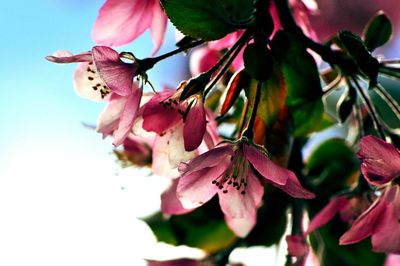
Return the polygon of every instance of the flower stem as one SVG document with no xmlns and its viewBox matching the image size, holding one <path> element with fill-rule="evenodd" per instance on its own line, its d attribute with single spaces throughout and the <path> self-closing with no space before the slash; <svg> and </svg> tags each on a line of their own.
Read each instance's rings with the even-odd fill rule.
<svg viewBox="0 0 400 266">
<path fill-rule="evenodd" d="M 351 77 L 352 80 L 355 85 L 357 90 L 366 106 L 368 113 L 369 113 L 372 120 L 373 126 L 377 132 L 380 138 L 385 139 L 385 133 L 382 126 L 380 121 L 376 110 L 368 95 L 365 92 L 358 82 L 355 77 Z M 349 86 L 351 86 L 350 82 L 348 81 L 347 81 Z"/>
<path fill-rule="evenodd" d="M 209 85 L 207 87 L 204 92 L 204 97 L 207 97 L 206 96 L 219 80 L 226 72 L 231 64 L 250 37 L 252 33 L 250 31 L 246 31 L 239 39 L 224 55 L 217 63 L 217 64 L 212 67 L 208 72 L 209 73 L 213 73 L 215 72 L 223 65 L 222 69 L 219 72 L 213 79 Z"/>
<path fill-rule="evenodd" d="M 261 94 L 261 89 L 262 83 L 258 81 L 257 86 L 256 93 L 254 101 L 252 113 L 247 127 L 242 135 L 243 135 L 249 139 L 249 140 L 253 140 L 254 138 L 254 130 L 253 130 L 258 107 L 260 102 Z"/>
<path fill-rule="evenodd" d="M 146 71 L 152 68 L 158 62 L 175 55 L 179 53 L 183 52 L 191 48 L 193 48 L 200 45 L 204 43 L 206 41 L 201 40 L 197 40 L 178 48 L 177 49 L 164 54 L 156 57 L 141 59 L 143 60 L 137 60 L 139 64 L 143 71 Z"/>
</svg>

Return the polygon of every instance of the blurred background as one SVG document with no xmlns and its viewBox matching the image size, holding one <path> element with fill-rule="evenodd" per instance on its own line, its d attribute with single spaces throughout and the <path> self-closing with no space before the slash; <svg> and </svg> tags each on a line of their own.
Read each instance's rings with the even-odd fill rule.
<svg viewBox="0 0 400 266">
<path fill-rule="evenodd" d="M 1 96 L 0 103 L 0 266 L 33 265 L 51 266 L 76 265 L 143 265 L 142 257 L 149 257 L 159 251 L 152 234 L 148 228 L 136 218 L 151 214 L 159 205 L 158 195 L 167 184 L 144 170 L 123 170 L 116 164 L 110 140 L 102 141 L 101 136 L 82 124 L 94 125 L 105 104 L 87 101 L 76 96 L 72 86 L 72 76 L 76 65 L 55 65 L 43 59 L 57 50 L 68 50 L 74 53 L 90 50 L 94 44 L 91 40 L 90 33 L 98 11 L 104 1 L 100 0 L 85 1 L 71 0 L 27 0 L 23 1 L 3 1 L 0 19 L 2 30 L 0 49 Z M 165 85 L 175 87 L 182 78 L 187 61 L 182 55 L 159 64 L 155 71 L 150 72 L 150 79 L 158 90 Z M 148 32 L 131 45 L 121 49 L 134 52 L 139 59 L 150 55 L 152 44 Z M 346 16 L 360 15 L 362 23 L 354 26 L 358 32 L 370 17 L 357 11 L 358 6 L 347 7 Z M 174 31 L 170 26 L 166 43 L 159 53 L 173 49 Z M 399 42 L 395 39 L 385 51 L 392 56 L 399 56 Z M 259 255 L 253 255 L 263 266 L 266 259 L 274 260 L 271 253 L 254 251 Z M 398 4 L 394 1 L 381 1 L 393 14 L 400 14 Z M 342 19 L 320 12 L 326 26 Z M 342 9 L 344 7 L 327 7 L 329 11 Z M 372 15 L 379 7 L 367 10 Z M 371 5 L 375 7 L 379 1 L 371 1 Z M 192 251 L 193 256 L 201 256 L 198 252 Z M 330 1 L 321 1 L 324 6 Z M 330 30 L 334 31 L 342 26 Z"/>
</svg>

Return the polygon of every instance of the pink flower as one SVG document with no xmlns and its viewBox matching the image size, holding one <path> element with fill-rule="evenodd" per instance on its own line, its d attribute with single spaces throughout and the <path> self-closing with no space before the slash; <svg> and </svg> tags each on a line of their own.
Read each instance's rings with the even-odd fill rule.
<svg viewBox="0 0 400 266">
<path fill-rule="evenodd" d="M 158 51 L 164 39 L 167 22 L 167 17 L 162 9 L 158 0 L 107 0 L 100 10 L 99 14 L 95 23 L 92 33 L 93 40 L 98 44 L 110 46 L 118 46 L 126 44 L 134 40 L 143 33 L 146 29 L 150 28 L 155 46 L 153 53 L 154 54 Z"/>
<path fill-rule="evenodd" d="M 302 198 L 313 198 L 314 194 L 302 188 L 294 173 L 271 162 L 260 148 L 241 142 L 238 144 L 225 144 L 210 150 L 192 160 L 187 164 L 181 164 L 180 168 L 181 176 L 178 184 L 176 193 L 181 202 L 184 209 L 193 209 L 199 207 L 209 200 L 216 194 L 218 194 L 221 208 L 225 215 L 225 219 L 228 225 L 236 235 L 242 237 L 246 236 L 256 223 L 256 213 L 262 202 L 263 188 L 262 182 L 265 180 L 277 187 L 283 190 L 292 196 Z"/>
<path fill-rule="evenodd" d="M 368 181 L 370 183 L 374 185 L 381 185 L 389 182 L 396 177 L 400 175 L 400 152 L 395 146 L 377 138 L 373 136 L 365 136 L 360 142 L 360 150 L 357 154 L 361 162 L 361 170 L 364 176 Z"/>
<path fill-rule="evenodd" d="M 162 135 L 166 133 L 168 129 L 175 128 L 183 122 L 183 134 L 184 146 L 186 151 L 192 151 L 198 148 L 206 134 L 207 120 L 206 112 L 200 95 L 193 96 L 185 101 L 178 103 L 181 91 L 179 90 L 175 92 L 172 90 L 165 90 L 156 94 L 143 108 L 143 128 L 148 131 L 154 132 L 160 135 Z"/>
<path fill-rule="evenodd" d="M 395 184 L 386 188 L 381 196 L 353 223 L 351 227 L 339 240 L 341 245 L 352 244 L 360 241 L 370 236 L 371 236 L 373 249 L 376 252 L 394 253 L 399 254 L 400 252 L 400 189 L 399 185 Z"/>
<path fill-rule="evenodd" d="M 121 60 L 121 55 L 111 48 L 104 46 L 94 46 L 92 51 L 76 55 L 64 52 L 59 53 L 53 56 L 46 57 L 47 60 L 57 63 L 71 63 L 80 62 L 74 76 L 74 85 L 75 89 L 80 96 L 94 100 L 109 100 L 109 103 L 105 110 L 101 113 L 96 130 L 102 133 L 104 137 L 112 133 L 114 134 L 114 146 L 120 145 L 130 132 L 138 111 L 142 94 L 142 89 L 133 80 L 134 77 L 142 75 L 133 55 L 124 52 L 124 57 L 131 59 L 133 63 L 126 63 Z"/>
<path fill-rule="evenodd" d="M 152 145 L 154 141 L 154 137 L 145 138 L 136 136 L 131 134 L 123 141 L 122 145 L 123 149 L 114 151 L 118 159 L 122 164 L 124 166 L 134 165 L 140 167 L 145 166 L 149 166 L 152 161 Z"/>
<path fill-rule="evenodd" d="M 362 195 L 358 195 L 351 198 L 345 195 L 335 197 L 318 213 L 314 216 L 309 225 L 304 235 L 310 234 L 312 232 L 318 229 L 326 224 L 335 217 L 335 215 L 339 214 L 342 221 L 349 223 L 353 223 L 355 219 L 367 209 L 370 205 L 370 199 L 375 197 L 372 195 L 368 195 L 364 194 Z"/>
</svg>

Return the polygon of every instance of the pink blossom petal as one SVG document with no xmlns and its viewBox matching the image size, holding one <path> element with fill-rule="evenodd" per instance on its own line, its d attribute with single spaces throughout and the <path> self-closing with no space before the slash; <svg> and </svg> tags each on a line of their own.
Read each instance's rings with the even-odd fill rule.
<svg viewBox="0 0 400 266">
<path fill-rule="evenodd" d="M 98 71 L 94 66 L 92 62 L 84 62 L 79 64 L 74 74 L 74 88 L 77 94 L 81 97 L 92 100 L 97 101 L 102 101 L 109 100 L 111 93 L 110 89 L 106 85 L 100 77 Z"/>
<path fill-rule="evenodd" d="M 182 174 L 187 175 L 205 168 L 211 167 L 215 167 L 227 158 L 229 159 L 233 154 L 233 150 L 231 145 L 223 145 L 210 150 L 198 156 L 190 161 L 190 163 L 185 165 L 185 167 L 180 167 L 180 172 L 181 170 Z"/>
<path fill-rule="evenodd" d="M 174 179 L 172 182 L 171 186 L 161 195 L 161 211 L 165 214 L 171 214 L 175 215 L 187 213 L 193 210 L 191 209 L 184 209 L 180 201 L 177 196 L 177 187 L 179 179 Z"/>
<path fill-rule="evenodd" d="M 211 69 L 219 60 L 219 55 L 218 51 L 210 49 L 207 47 L 200 47 L 192 52 L 190 56 L 190 71 L 192 75 L 192 76 L 196 76 Z"/>
<path fill-rule="evenodd" d="M 152 13 L 153 11 L 153 18 L 151 24 L 151 33 L 153 41 L 155 46 L 152 52 L 153 57 L 156 53 L 157 53 L 161 46 L 164 40 L 166 30 L 167 22 L 168 19 L 165 13 L 161 7 L 159 1 L 154 1 L 153 8 Z"/>
<path fill-rule="evenodd" d="M 95 42 L 102 45 L 113 46 L 118 46 L 126 44 L 134 40 L 146 30 L 150 26 L 153 16 L 152 12 L 154 3 L 159 1 L 153 0 L 107 0 L 100 10 L 92 32 L 92 37 Z"/>
<path fill-rule="evenodd" d="M 166 133 L 161 136 L 157 136 L 153 148 L 153 159 L 152 168 L 153 172 L 159 175 L 164 176 L 171 177 L 175 177 L 179 175 L 177 169 L 176 169 L 181 162 L 186 162 L 193 158 L 197 155 L 196 151 L 191 152 L 187 152 L 184 150 L 183 137 L 183 131 L 182 124 L 178 124 L 177 126 L 166 131 Z"/>
<path fill-rule="evenodd" d="M 285 169 L 283 169 L 287 171 L 288 178 L 286 184 L 284 185 L 279 185 L 275 183 L 272 182 L 271 184 L 279 188 L 284 191 L 288 194 L 293 197 L 298 198 L 310 199 L 315 198 L 315 194 L 303 188 L 297 178 L 295 174 L 291 171 Z"/>
<path fill-rule="evenodd" d="M 127 96 L 132 93 L 133 79 L 138 73 L 138 69 L 136 64 L 134 63 L 131 64 L 121 61 L 118 52 L 108 47 L 104 46 L 96 46 L 92 48 L 92 52 L 94 63 L 102 79 L 106 84 L 109 89 L 118 94 L 122 96 Z"/>
<path fill-rule="evenodd" d="M 183 135 L 185 147 L 185 151 L 192 151 L 199 147 L 203 139 L 206 129 L 206 116 L 205 109 L 201 100 L 197 100 L 196 104 L 189 110 L 184 123 L 184 130 Z"/>
<path fill-rule="evenodd" d="M 183 207 L 187 209 L 190 209 L 198 207 L 202 205 L 213 197 L 217 192 L 220 189 L 211 182 L 217 178 L 225 172 L 231 162 L 227 159 L 224 160 L 221 160 L 217 166 L 205 168 L 198 171 L 187 174 L 182 175 L 179 181 L 177 189 L 177 195 L 181 202 Z"/>
<path fill-rule="evenodd" d="M 275 184 L 280 185 L 285 185 L 288 179 L 288 177 L 291 173 L 290 171 L 279 166 L 275 164 L 263 153 L 258 150 L 254 147 L 249 145 L 243 144 L 243 150 L 245 155 L 247 159 L 253 166 L 257 171 L 259 173 L 265 178 Z"/>
<path fill-rule="evenodd" d="M 167 134 L 171 134 L 169 130 L 165 135 L 161 136 L 156 136 L 154 141 L 152 153 L 152 172 L 157 175 L 172 178 L 180 175 L 177 169 L 172 167 L 169 161 L 168 147 L 166 147 L 168 140 L 171 137 Z"/>
<path fill-rule="evenodd" d="M 114 130 L 118 127 L 119 120 L 124 108 L 127 99 L 126 97 L 122 97 L 114 93 L 112 93 L 108 104 L 104 110 L 100 114 L 97 124 L 96 131 L 102 133 L 104 138 L 107 136 L 112 134 Z"/>
<path fill-rule="evenodd" d="M 208 42 L 208 46 L 210 49 L 217 50 L 222 50 L 230 47 L 239 39 L 243 32 L 244 31 L 237 31 L 227 35 L 223 38 L 215 41 Z"/>
<path fill-rule="evenodd" d="M 69 63 L 84 62 L 88 62 L 92 61 L 92 56 L 90 52 L 87 52 L 75 55 L 67 51 L 57 51 L 51 56 L 46 56 L 46 60 L 56 63 Z"/>
<path fill-rule="evenodd" d="M 258 179 L 250 169 L 247 178 L 247 186 L 245 192 L 247 194 L 241 194 L 241 190 L 237 190 L 232 187 L 228 188 L 228 193 L 223 193 L 220 189 L 219 196 L 219 200 L 222 212 L 224 212 L 226 221 L 228 225 L 237 236 L 244 237 L 249 233 L 254 226 L 256 222 L 257 210 L 260 206 L 264 190 L 263 187 Z"/>
<path fill-rule="evenodd" d="M 399 224 L 400 216 L 400 189 L 398 185 L 395 185 L 385 192 L 384 199 L 386 206 L 385 211 L 379 215 L 376 221 L 372 236 L 372 241 L 373 251 L 378 252 L 393 253 L 400 254 L 400 222 Z"/>
<path fill-rule="evenodd" d="M 179 113 L 176 108 L 169 108 L 160 104 L 160 103 L 173 95 L 174 91 L 170 90 L 165 90 L 158 93 L 152 97 L 150 101 L 145 104 L 143 108 L 143 128 L 147 131 L 155 132 L 158 134 L 163 134 L 168 129 L 175 126 L 178 122 L 182 120 L 182 117 Z"/>
<path fill-rule="evenodd" d="M 346 233 L 342 235 L 339 241 L 340 245 L 352 244 L 360 241 L 371 235 L 373 232 L 375 224 L 378 219 L 386 209 L 386 204 L 382 198 L 378 198 L 368 209 L 355 220 L 351 227 Z"/>
<path fill-rule="evenodd" d="M 399 151 L 393 145 L 383 141 L 373 136 L 365 136 L 360 142 L 360 150 L 357 154 L 361 162 L 361 170 L 368 182 L 374 185 L 381 185 L 390 182 L 394 178 L 400 174 L 400 155 Z"/>
<path fill-rule="evenodd" d="M 138 88 L 134 88 L 132 94 L 127 97 L 126 103 L 123 111 L 121 115 L 118 127 L 114 133 L 114 140 L 113 144 L 116 146 L 120 145 L 132 130 L 133 124 L 136 118 L 139 107 L 142 94 L 142 90 Z"/>
<path fill-rule="evenodd" d="M 211 110 L 207 109 L 206 110 L 206 117 L 207 121 L 206 130 L 204 137 L 204 141 L 208 149 L 214 148 L 222 139 L 220 137 L 218 133 L 218 125 Z"/>
<path fill-rule="evenodd" d="M 305 234 L 308 234 L 321 227 L 330 221 L 336 214 L 342 210 L 347 208 L 350 204 L 349 199 L 345 196 L 338 196 L 340 197 L 336 197 L 329 202 L 319 213 L 315 215 L 310 223 L 308 228 Z"/>
</svg>

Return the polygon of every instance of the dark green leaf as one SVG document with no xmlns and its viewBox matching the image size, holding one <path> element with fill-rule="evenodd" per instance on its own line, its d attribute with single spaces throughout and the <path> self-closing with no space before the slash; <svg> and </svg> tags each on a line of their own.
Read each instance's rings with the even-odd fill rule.
<svg viewBox="0 0 400 266">
<path fill-rule="evenodd" d="M 378 60 L 371 55 L 367 48 L 364 44 L 360 37 L 353 33 L 349 31 L 343 31 L 339 33 L 339 40 L 341 44 L 345 49 L 354 59 L 360 69 L 370 80 L 371 86 L 377 83 L 378 72 L 379 70 L 379 64 Z"/>
<path fill-rule="evenodd" d="M 390 21 L 388 17 L 381 11 L 370 20 L 364 30 L 364 41 L 365 45 L 371 53 L 375 49 L 383 45 L 389 41 L 392 35 L 392 26 Z"/>
<path fill-rule="evenodd" d="M 356 177 L 358 171 L 359 163 L 352 149 L 348 147 L 343 139 L 330 139 L 320 144 L 312 153 L 307 161 L 306 168 L 308 171 L 308 180 L 313 186 L 318 198 L 322 198 L 329 199 L 334 194 L 343 189 L 347 189 L 351 182 L 351 178 Z"/>
<path fill-rule="evenodd" d="M 260 82 L 264 82 L 271 76 L 273 69 L 273 60 L 271 52 L 266 46 L 256 43 L 252 43 L 247 46 L 244 51 L 243 56 L 244 63 L 246 71 L 255 79 Z"/>
<path fill-rule="evenodd" d="M 273 71 L 272 75 L 267 81 L 262 83 L 261 92 L 261 96 L 257 111 L 257 116 L 260 117 L 267 127 L 272 126 L 277 120 L 280 112 L 285 105 L 286 95 L 286 89 L 285 82 L 281 69 L 276 65 L 272 71 Z M 255 95 L 257 87 L 258 82 L 254 81 L 246 88 L 245 92 L 250 104 L 253 105 Z"/>
<path fill-rule="evenodd" d="M 164 217 L 163 217 L 162 213 L 158 213 L 150 217 L 145 220 L 155 235 L 158 241 L 163 242 L 174 245 L 178 245 L 178 241 L 175 235 L 175 233 L 171 225 L 168 220 Z"/>
<path fill-rule="evenodd" d="M 271 188 L 270 190 L 266 190 L 266 193 L 264 197 L 265 203 L 259 210 L 257 218 L 257 223 L 246 239 L 248 245 L 259 245 L 270 246 L 274 244 L 278 244 L 282 237 L 285 231 L 287 224 L 286 210 L 289 202 L 288 200 L 288 196 L 280 191 Z"/>
<path fill-rule="evenodd" d="M 286 104 L 294 119 L 294 132 L 295 136 L 304 136 L 316 130 L 321 122 L 323 114 L 322 91 L 318 70 L 315 62 L 312 56 L 308 53 L 306 49 L 294 35 L 283 31 L 278 31 L 273 40 L 272 47 L 273 53 L 281 66 L 286 84 L 287 93 Z"/>
<path fill-rule="evenodd" d="M 217 252 L 230 246 L 237 238 L 227 226 L 222 215 L 217 198 L 213 198 L 213 199 L 194 211 L 183 215 L 172 216 L 167 219 L 160 213 L 144 220 L 146 221 L 156 236 L 158 241 L 161 241 L 175 245 L 186 245 L 199 248 L 211 253 Z"/>
<path fill-rule="evenodd" d="M 246 16 L 250 17 L 252 13 L 252 2 L 247 0 L 199 0 L 195 1 L 181 0 L 161 0 L 162 4 L 169 18 L 176 28 L 186 35 L 194 38 L 198 38 L 206 40 L 216 40 L 237 29 L 239 25 Z"/>
</svg>

